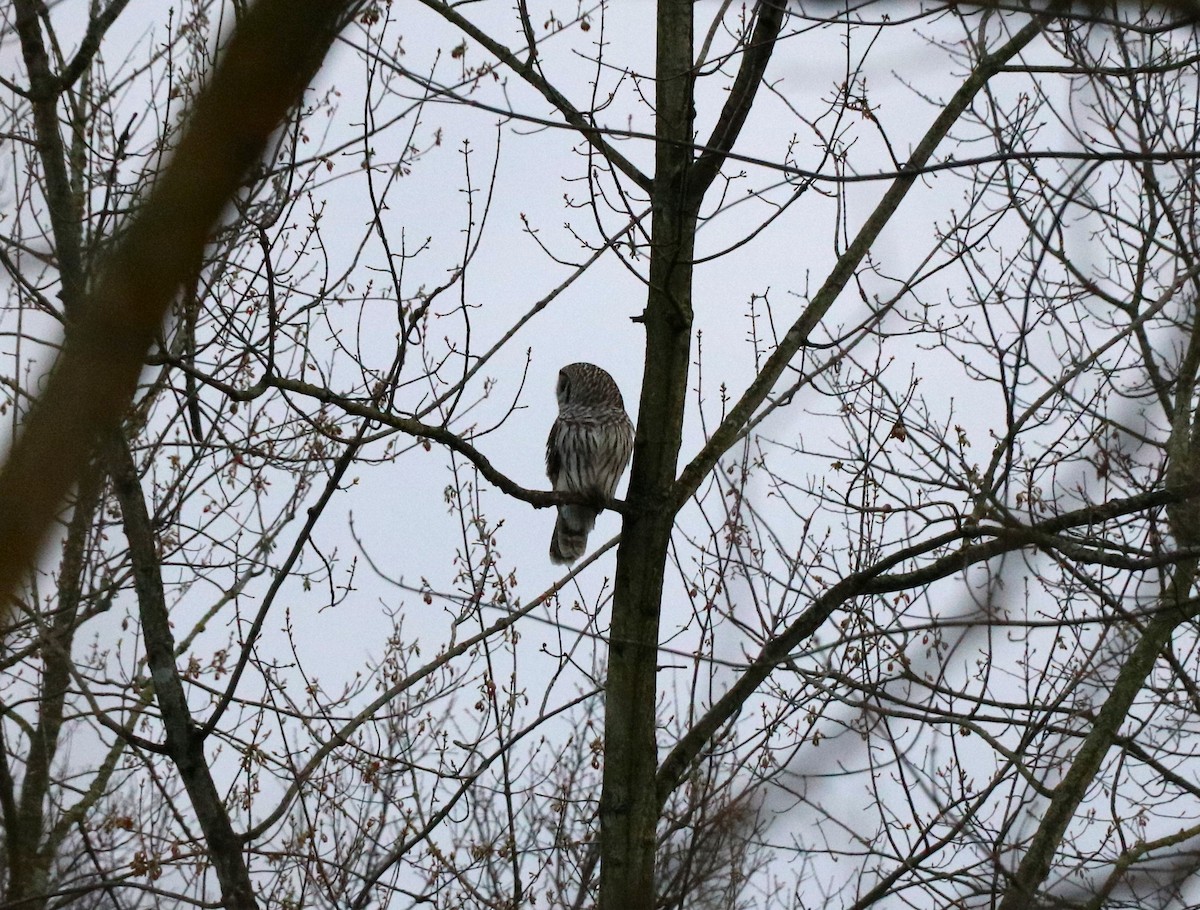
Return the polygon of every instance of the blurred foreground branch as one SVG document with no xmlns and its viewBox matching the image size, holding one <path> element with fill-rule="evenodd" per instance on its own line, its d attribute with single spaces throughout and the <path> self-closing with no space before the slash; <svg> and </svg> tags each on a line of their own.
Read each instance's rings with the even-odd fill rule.
<svg viewBox="0 0 1200 910">
<path fill-rule="evenodd" d="M 199 269 L 205 246 L 221 214 L 252 166 L 260 160 L 267 142 L 315 74 L 354 0 L 259 0 L 242 19 L 208 85 L 199 96 L 174 156 L 115 246 L 78 320 L 67 329 L 65 345 L 0 472 L 0 590 L 5 598 L 0 633 L 6 633 L 12 619 L 12 595 L 20 577 L 36 557 L 57 509 L 84 469 L 100 436 L 118 425 L 131 400 L 145 356 L 179 287 Z M 31 10 L 18 9 L 19 18 Z"/>
</svg>

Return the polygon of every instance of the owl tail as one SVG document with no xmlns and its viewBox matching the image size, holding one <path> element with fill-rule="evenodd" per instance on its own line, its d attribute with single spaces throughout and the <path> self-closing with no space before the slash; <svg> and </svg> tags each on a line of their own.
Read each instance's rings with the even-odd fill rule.
<svg viewBox="0 0 1200 910">
<path fill-rule="evenodd" d="M 597 512 L 589 507 L 580 505 L 566 505 L 559 508 L 549 552 L 552 563 L 561 565 L 574 562 L 584 553 L 588 536 L 595 523 Z"/>
</svg>

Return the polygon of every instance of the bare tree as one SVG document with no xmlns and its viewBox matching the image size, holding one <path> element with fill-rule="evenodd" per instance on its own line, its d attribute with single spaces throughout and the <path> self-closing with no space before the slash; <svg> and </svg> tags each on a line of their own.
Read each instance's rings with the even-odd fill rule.
<svg viewBox="0 0 1200 910">
<path fill-rule="evenodd" d="M 1197 861 L 1195 583 L 1200 564 L 1196 176 L 1200 54 L 1187 8 L 732 5 L 583 3 L 568 13 L 527 4 L 194 4 L 145 15 L 121 0 L 78 8 L 18 0 L 3 18 L 5 168 L 0 264 L 6 272 L 4 403 L 17 443 L 0 485 L 0 536 L 17 541 L 1 562 L 17 584 L 0 669 L 4 907 L 121 905 L 748 908 L 823 906 L 1186 906 Z M 599 524 L 592 553 L 559 578 L 543 558 L 552 507 L 572 499 L 540 489 L 551 378 L 570 359 L 598 360 L 621 381 L 638 425 L 628 491 Z M 40 514 L 52 542 L 30 569 Z M 331 42 L 334 64 L 311 82 Z"/>
</svg>

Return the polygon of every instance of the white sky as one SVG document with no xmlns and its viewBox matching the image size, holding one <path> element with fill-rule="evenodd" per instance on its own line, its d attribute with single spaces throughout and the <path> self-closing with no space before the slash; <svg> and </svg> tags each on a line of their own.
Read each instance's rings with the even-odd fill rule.
<svg viewBox="0 0 1200 910">
<path fill-rule="evenodd" d="M 445 352 L 442 335 L 461 345 L 465 329 L 454 303 L 469 303 L 472 352 L 485 351 L 527 310 L 568 276 L 570 268 L 552 263 L 523 229 L 523 215 L 550 251 L 567 260 L 583 258 L 575 233 L 595 242 L 598 233 L 589 208 L 568 209 L 563 197 L 585 198 L 584 163 L 575 133 L 506 121 L 486 111 L 433 103 L 372 140 L 377 162 L 394 160 L 409 136 L 422 148 L 441 130 L 441 139 L 389 193 L 384 222 L 392 242 L 430 246 L 406 265 L 405 293 L 436 286 L 461 262 L 465 213 L 463 143 L 471 145 L 470 168 L 480 206 L 498 148 L 495 191 L 479 250 L 462 285 L 433 306 L 427 349 L 433 357 Z M 545 488 L 542 447 L 555 413 L 554 382 L 559 367 L 574 360 L 593 360 L 613 373 L 635 418 L 641 377 L 643 332 L 631 319 L 644 305 L 645 258 L 623 264 L 609 254 L 540 314 L 482 372 L 497 384 L 474 417 L 487 427 L 513 403 L 528 352 L 528 379 L 513 416 L 478 445 L 499 469 L 526 487 Z M 753 242 L 696 270 L 696 326 L 703 338 L 703 394 L 710 428 L 718 419 L 721 384 L 736 398 L 753 374 L 746 310 L 753 295 L 769 294 L 777 327 L 787 327 L 833 263 L 838 207 L 822 185 L 810 190 Z M 347 518 L 370 560 L 391 577 L 445 591 L 455 589 L 453 555 L 462 542 L 458 519 L 446 506 L 443 489 L 452 481 L 445 452 L 417 449 L 388 464 L 355 466 L 352 487 L 338 497 L 314 538 L 326 556 L 338 553 L 337 582 L 358 552 Z M 393 610 L 404 616 L 404 630 L 431 656 L 439 646 L 476 628 L 384 582 L 359 560 L 352 594 L 335 610 L 321 610 L 327 593 L 289 582 L 258 648 L 261 656 L 292 660 L 283 628 L 286 607 L 295 631 L 296 657 L 329 693 L 351 684 L 365 662 L 382 656 Z M 873 111 L 901 160 L 938 112 L 917 94 L 945 99 L 964 69 L 920 34 L 885 35 L 872 50 L 862 70 Z M 871 252 L 883 278 L 864 278 L 866 293 L 887 297 L 935 247 L 935 224 L 965 205 L 966 181 L 945 172 L 921 180 Z M 788 39 L 776 51 L 767 79 L 793 108 L 814 116 L 845 77 L 847 56 L 857 61 L 876 37 L 875 30 L 827 28 Z M 604 14 L 606 53 L 598 96 L 617 90 L 603 123 L 646 133 L 652 125 L 632 74 L 652 72 L 654 6 L 647 0 L 621 0 Z M 889 343 L 890 375 L 918 377 L 931 409 L 964 426 L 986 461 L 989 432 L 1003 427 L 990 401 L 947 362 L 908 342 Z M 545 555 L 554 515 L 508 499 L 483 484 L 484 513 L 495 524 L 505 572 L 516 571 L 523 602 L 559 577 Z M 333 270 L 346 267 L 369 225 L 370 205 L 364 182 L 354 176 L 361 148 L 335 160 L 336 179 L 317 193 Z M 840 482 L 831 471 L 843 431 L 831 404 L 808 394 L 764 424 L 763 435 L 829 452 L 830 458 L 795 459 L 797 472 Z M 814 168 L 821 157 L 814 137 L 777 96 L 762 91 L 737 152 L 771 161 L 782 161 L 795 138 L 794 164 Z M 574 28 L 542 48 L 543 70 L 579 108 L 588 106 L 599 18 L 586 33 Z M 458 36 L 418 4 L 398 2 L 388 32 L 405 47 L 404 65 L 420 74 L 458 43 Z M 318 91 L 333 85 L 341 94 L 325 143 L 353 139 L 362 121 L 364 62 L 344 45 L 320 76 Z M 353 311 L 330 316 L 382 367 L 394 351 L 394 305 L 383 301 L 368 306 L 360 327 Z M 555 626 L 532 617 L 521 624 L 520 683 L 539 704 L 553 664 L 539 649 L 557 642 Z M 769 205 L 753 199 L 732 208 L 699 232 L 700 255 L 724 249 L 760 223 Z M 849 169 L 860 174 L 890 169 L 876 127 L 865 118 L 849 127 Z M 487 0 L 460 8 L 510 48 L 521 45 L 510 0 Z M 490 104 L 510 103 L 525 115 L 556 118 L 551 108 L 506 72 L 503 83 L 486 83 L 477 97 Z M 663 638 L 685 652 L 694 647 L 694 632 L 675 638 L 693 617 L 674 576 L 664 606 Z M 117 39 L 152 46 L 165 4 L 133 2 Z M 696 128 L 707 136 L 730 79 L 717 75 L 701 82 Z M 852 231 L 867 215 L 887 183 L 872 180 L 847 191 L 845 216 Z M 947 270 L 919 287 L 919 300 L 934 304 L 962 291 L 959 274 Z M 587 603 L 608 589 L 614 555 L 608 554 L 579 580 Z M 859 321 L 866 313 L 851 284 L 827 320 L 830 330 Z M 776 184 L 779 174 L 747 164 L 746 177 L 730 184 L 729 199 Z M 775 517 L 780 533 L 799 533 L 800 523 L 787 517 L 759 483 L 754 504 Z M 370 242 L 351 283 L 383 280 L 378 244 Z M 698 450 L 703 433 L 697 407 L 688 412 L 682 464 Z M 649 172 L 652 146 L 643 138 L 617 142 L 620 151 Z M 949 19 L 919 26 L 940 40 L 957 41 L 961 26 Z M 690 691 L 687 673 L 664 673 L 660 690 L 670 695 Z M 620 521 L 611 513 L 601 517 L 591 542 L 598 545 L 617 531 Z M 1038 138 L 1045 148 L 1066 148 L 1066 132 L 1049 123 Z M 716 646 L 719 656 L 737 661 L 744 643 L 732 632 Z M 697 36 L 703 36 L 719 4 L 697 2 Z M 20 74 L 12 43 L 0 47 L 0 73 Z M 557 679 L 557 701 L 573 698 L 580 676 Z M 67 29 L 84 5 L 64 2 L 54 12 Z M 578 662 L 590 668 L 604 649 L 587 639 Z M 583 626 L 565 591 L 560 624 Z M 846 806 L 855 812 L 867 797 L 854 782 Z M 1019 76 L 1001 76 L 996 92 L 1019 91 Z M 470 40 L 464 62 L 475 65 L 488 58 Z M 689 507 L 681 518 L 687 531 L 699 531 L 696 511 Z M 228 634 L 221 620 L 208 633 L 214 647 Z M 393 99 L 378 109 L 380 121 L 402 109 Z M 958 657 L 967 668 L 979 643 L 968 643 Z M 423 392 L 418 384 L 400 399 L 413 405 Z M 212 592 L 200 592 L 191 608 L 201 612 Z M 803 760 L 797 770 L 827 759 L 828 751 Z M 437 73 L 448 82 L 455 70 L 446 59 Z M 122 56 L 115 46 L 104 55 L 112 68 Z M 1047 82 L 1050 92 L 1064 98 L 1068 86 Z M 605 230 L 619 228 L 620 217 L 604 215 Z M 779 202 L 790 192 L 782 186 L 766 193 Z M 254 698 L 259 682 L 249 679 L 244 694 Z M 281 558 L 299 524 L 278 548 Z M 693 552 L 680 546 L 685 567 Z M 786 821 L 775 832 L 786 841 Z"/>
</svg>

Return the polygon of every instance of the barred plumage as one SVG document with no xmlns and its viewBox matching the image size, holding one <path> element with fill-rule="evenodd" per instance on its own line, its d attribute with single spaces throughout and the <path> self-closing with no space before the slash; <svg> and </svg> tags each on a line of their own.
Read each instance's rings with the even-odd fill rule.
<svg viewBox="0 0 1200 910">
<path fill-rule="evenodd" d="M 634 428 L 624 408 L 622 396 L 614 380 L 606 371 L 590 363 L 574 363 L 563 367 L 559 373 L 557 388 L 559 416 L 552 427 L 547 441 L 546 470 L 554 490 L 590 494 L 600 502 L 611 498 L 632 454 Z M 550 548 L 550 560 L 558 565 L 573 562 L 583 554 L 588 536 L 601 509 L 586 505 L 560 505 Z"/>
</svg>

